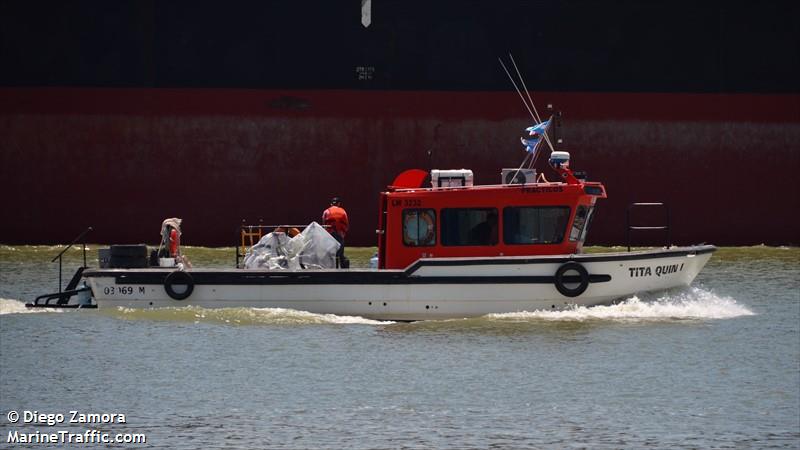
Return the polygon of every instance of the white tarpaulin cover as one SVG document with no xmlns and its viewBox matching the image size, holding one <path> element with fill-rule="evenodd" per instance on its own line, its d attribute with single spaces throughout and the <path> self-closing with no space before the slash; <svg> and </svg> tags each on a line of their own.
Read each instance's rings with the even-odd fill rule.
<svg viewBox="0 0 800 450">
<path fill-rule="evenodd" d="M 291 270 L 306 269 L 326 269 L 335 268 L 335 257 L 340 245 L 324 228 L 315 221 L 307 226 L 303 232 L 292 238 L 281 232 L 273 232 L 266 235 L 255 245 L 248 250 L 244 260 L 244 268 L 249 269 L 287 269 Z"/>
<path fill-rule="evenodd" d="M 167 226 L 171 226 L 172 228 L 176 229 L 179 235 L 181 234 L 181 230 L 180 226 L 183 219 L 177 218 L 169 218 L 162 221 L 161 234 L 163 236 L 165 235 Z"/>
</svg>

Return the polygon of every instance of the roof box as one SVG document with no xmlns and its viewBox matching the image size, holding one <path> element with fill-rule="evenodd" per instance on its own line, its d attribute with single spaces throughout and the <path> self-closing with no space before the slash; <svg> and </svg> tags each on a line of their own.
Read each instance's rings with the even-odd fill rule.
<svg viewBox="0 0 800 450">
<path fill-rule="evenodd" d="M 472 170 L 466 169 L 455 169 L 447 170 L 433 169 L 431 172 L 431 183 L 433 188 L 442 187 L 464 187 L 473 186 L 473 174 Z"/>
</svg>

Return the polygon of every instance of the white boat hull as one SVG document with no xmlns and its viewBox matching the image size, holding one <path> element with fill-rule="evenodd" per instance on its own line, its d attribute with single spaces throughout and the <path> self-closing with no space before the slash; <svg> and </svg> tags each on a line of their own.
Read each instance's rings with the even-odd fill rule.
<svg viewBox="0 0 800 450">
<path fill-rule="evenodd" d="M 175 269 L 124 269 L 88 270 L 85 274 L 98 307 L 152 308 L 190 306 L 209 308 L 243 307 L 295 309 L 314 313 L 359 316 L 380 320 L 417 320 L 473 317 L 493 313 L 562 309 L 571 305 L 588 306 L 604 304 L 639 293 L 657 291 L 689 285 L 711 256 L 714 246 L 698 246 L 639 252 L 502 258 L 441 258 L 421 260 L 404 270 L 356 270 L 278 271 L 234 269 L 224 270 L 189 270 L 193 288 L 189 296 L 181 301 L 170 297 L 163 281 Z M 585 290 L 576 296 L 566 296 L 556 288 L 554 275 L 565 263 L 579 263 L 589 275 Z M 575 275 L 564 284 L 568 289 L 580 285 L 580 278 Z M 186 287 L 175 284 L 174 290 Z"/>
</svg>

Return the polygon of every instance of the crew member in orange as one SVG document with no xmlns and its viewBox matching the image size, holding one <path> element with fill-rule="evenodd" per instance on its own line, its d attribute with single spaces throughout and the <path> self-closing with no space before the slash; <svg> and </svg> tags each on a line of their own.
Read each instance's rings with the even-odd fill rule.
<svg viewBox="0 0 800 450">
<path fill-rule="evenodd" d="M 337 252 L 337 267 L 345 268 L 349 268 L 349 261 L 344 255 L 344 239 L 349 229 L 349 222 L 347 214 L 342 205 L 342 200 L 338 197 L 334 197 L 331 201 L 331 206 L 324 211 L 322 215 L 323 224 L 329 226 L 328 231 L 340 244 L 340 248 Z"/>
<path fill-rule="evenodd" d="M 175 228 L 170 227 L 171 229 L 169 236 L 169 248 L 170 256 L 174 258 L 175 257 L 179 256 L 178 251 L 180 243 L 180 236 L 178 232 Z"/>
<path fill-rule="evenodd" d="M 162 221 L 161 234 L 161 243 L 159 247 L 158 256 L 160 258 L 176 258 L 181 256 L 180 241 L 181 232 L 180 227 L 182 220 L 178 218 L 169 218 Z"/>
</svg>

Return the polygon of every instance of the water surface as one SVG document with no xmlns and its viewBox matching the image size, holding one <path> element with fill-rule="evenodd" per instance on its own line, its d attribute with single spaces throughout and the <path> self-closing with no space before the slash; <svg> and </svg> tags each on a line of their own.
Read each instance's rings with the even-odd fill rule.
<svg viewBox="0 0 800 450">
<path fill-rule="evenodd" d="M 9 431 L 43 432 L 97 428 L 116 433 L 135 432 L 148 436 L 144 448 L 775 448 L 800 448 L 800 250 L 760 247 L 718 250 L 692 287 L 646 297 L 634 297 L 616 305 L 555 312 L 523 312 L 460 320 L 396 323 L 278 309 L 238 308 L 219 310 L 197 308 L 125 309 L 48 312 L 27 312 L 21 302 L 56 289 L 57 265 L 49 263 L 60 247 L 0 247 L 0 436 L 5 443 Z M 127 424 L 42 426 L 8 423 L 8 410 L 65 413 L 71 410 L 125 413 Z M 233 264 L 233 249 L 186 249 L 195 266 L 227 267 Z M 365 265 L 373 249 L 347 250 L 356 265 Z M 65 267 L 71 271 L 80 264 L 80 251 L 70 249 Z"/>
</svg>

